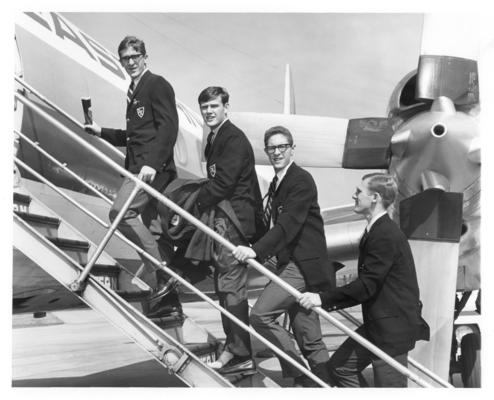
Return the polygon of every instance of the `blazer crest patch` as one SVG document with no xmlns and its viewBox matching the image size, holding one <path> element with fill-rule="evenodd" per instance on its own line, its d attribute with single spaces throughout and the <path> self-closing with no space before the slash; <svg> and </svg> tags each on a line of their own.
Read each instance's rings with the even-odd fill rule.
<svg viewBox="0 0 494 400">
<path fill-rule="evenodd" d="M 214 178 L 216 173 L 216 164 L 213 164 L 209 166 L 209 171 L 210 175 Z"/>
<path fill-rule="evenodd" d="M 138 115 L 140 119 L 141 118 L 144 116 L 145 111 L 145 107 L 143 106 L 142 106 L 136 109 L 137 115 Z"/>
</svg>

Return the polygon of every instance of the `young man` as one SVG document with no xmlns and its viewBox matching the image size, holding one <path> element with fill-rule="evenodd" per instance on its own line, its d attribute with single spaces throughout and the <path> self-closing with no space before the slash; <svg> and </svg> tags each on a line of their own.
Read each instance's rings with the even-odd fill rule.
<svg viewBox="0 0 494 400">
<path fill-rule="evenodd" d="M 363 325 L 356 331 L 406 367 L 408 350 L 413 349 L 417 340 L 429 338 L 428 327 L 421 315 L 421 303 L 419 299 L 419 291 L 413 258 L 407 238 L 399 228 L 390 218 L 387 211 L 394 201 L 397 193 L 396 183 L 390 175 L 375 173 L 365 175 L 353 196 L 355 202 L 354 211 L 365 216 L 368 224 L 359 246 L 358 269 L 358 278 L 349 284 L 332 290 L 315 293 L 304 293 L 300 300 L 300 304 L 308 309 L 314 306 L 321 306 L 327 309 L 333 310 L 362 304 Z M 329 364 L 331 376 L 337 386 L 351 387 L 368 386 L 360 373 L 367 366 L 372 362 L 374 375 L 374 384 L 378 387 L 407 387 L 407 378 L 349 337 L 332 356 Z"/>
<path fill-rule="evenodd" d="M 323 223 L 318 203 L 316 185 L 311 175 L 292 161 L 294 150 L 293 138 L 289 130 L 281 126 L 276 126 L 267 130 L 264 137 L 265 149 L 276 175 L 267 194 L 265 210 L 265 220 L 268 231 L 252 247 L 238 246 L 232 254 L 241 262 L 251 258 L 258 258 L 261 262 L 271 256 L 277 256 L 277 262 L 279 277 L 298 290 L 325 290 L 335 286 L 335 272 L 332 264 L 328 258 Z M 322 339 L 321 329 L 318 316 L 315 312 L 304 310 L 290 294 L 271 281 L 266 287 L 251 312 L 250 322 L 257 331 L 303 366 L 304 362 L 299 356 L 288 332 L 277 323 L 277 318 L 284 312 L 288 312 L 298 346 L 307 360 L 312 371 L 324 381 L 328 382 L 327 365 L 329 358 L 327 349 Z M 295 386 L 317 386 L 299 370 L 284 360 L 279 358 L 284 377 L 293 377 Z"/>
<path fill-rule="evenodd" d="M 164 78 L 149 71 L 146 62 L 148 56 L 143 41 L 133 36 L 126 36 L 117 48 L 121 63 L 132 80 L 127 95 L 126 120 L 126 130 L 102 128 L 94 122 L 85 126 L 87 131 L 100 137 L 116 146 L 127 146 L 125 165 L 127 170 L 157 190 L 162 191 L 167 184 L 176 177 L 176 169 L 173 156 L 173 151 L 178 131 L 178 118 L 173 87 Z M 141 189 L 134 199 L 118 227 L 124 235 L 158 260 L 162 261 L 158 245 L 149 228 L 151 224 L 160 233 L 160 227 L 156 220 L 156 200 Z M 166 274 L 159 270 L 155 273 L 156 267 L 146 259 L 142 257 L 146 270 L 141 277 L 155 290 L 154 299 L 158 298 L 168 290 Z M 110 220 L 114 220 L 135 186 L 131 179 L 125 178 L 117 194 L 109 214 Z M 150 311 L 149 316 L 161 315 L 169 311 L 182 311 L 175 293 L 174 306 L 158 307 Z M 171 257 L 172 247 L 161 238 L 159 242 L 167 257 Z M 143 223 L 139 218 L 141 214 Z"/>
<path fill-rule="evenodd" d="M 244 240 L 233 244 L 247 244 L 256 234 L 256 224 L 261 223 L 262 203 L 259 185 L 255 169 L 255 162 L 252 148 L 245 134 L 228 120 L 229 95 L 225 89 L 220 87 L 208 87 L 201 92 L 198 98 L 201 113 L 205 123 L 210 130 L 205 151 L 208 181 L 202 187 L 197 196 L 197 205 L 200 213 L 224 200 L 228 200 L 241 227 Z M 215 286 L 220 304 L 244 323 L 248 325 L 247 280 L 247 269 L 245 264 L 240 263 L 228 253 L 228 257 L 217 258 L 213 265 L 215 269 Z M 218 360 L 211 364 L 211 368 L 218 369 L 220 373 L 229 373 L 253 368 L 250 338 L 249 334 L 232 321 L 222 315 L 223 328 L 226 336 L 225 348 Z M 233 230 L 233 225 L 227 217 L 217 211 L 214 223 L 216 231 L 224 236 Z"/>
</svg>

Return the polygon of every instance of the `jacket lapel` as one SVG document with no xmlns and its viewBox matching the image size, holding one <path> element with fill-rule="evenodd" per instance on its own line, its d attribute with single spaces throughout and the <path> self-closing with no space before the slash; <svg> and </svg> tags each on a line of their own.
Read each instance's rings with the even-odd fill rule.
<svg viewBox="0 0 494 400">
<path fill-rule="evenodd" d="M 213 150 L 217 145 L 218 142 L 221 141 L 220 136 L 221 138 L 220 133 L 230 124 L 231 124 L 230 120 L 228 118 L 221 126 L 214 137 L 214 139 L 212 143 L 208 143 L 206 144 L 205 153 L 206 159 L 208 159 Z"/>
<path fill-rule="evenodd" d="M 378 226 L 390 219 L 388 214 L 384 214 L 373 223 L 370 230 L 366 236 L 362 238 L 359 248 L 363 248 L 368 239 L 368 238 L 376 228 Z"/>
<path fill-rule="evenodd" d="M 288 169 L 285 175 L 276 189 L 275 193 L 275 197 L 276 195 L 281 189 L 284 185 L 285 181 L 291 179 L 291 176 L 294 172 L 297 166 L 296 166 L 295 162 L 293 162 Z"/>
<path fill-rule="evenodd" d="M 148 69 L 142 76 L 137 85 L 134 89 L 128 105 L 128 109 L 133 103 L 134 99 L 143 86 L 145 82 L 149 77 L 150 76 L 150 72 Z"/>
<path fill-rule="evenodd" d="M 272 217 L 273 215 L 273 221 L 276 221 L 278 217 L 278 211 L 281 206 L 281 212 L 282 210 L 283 204 L 281 204 L 286 196 L 283 195 L 283 191 L 284 185 L 286 181 L 291 179 L 291 175 L 293 174 L 297 167 L 295 163 L 293 162 L 288 169 L 285 175 L 276 189 L 274 193 L 273 203 Z"/>
</svg>

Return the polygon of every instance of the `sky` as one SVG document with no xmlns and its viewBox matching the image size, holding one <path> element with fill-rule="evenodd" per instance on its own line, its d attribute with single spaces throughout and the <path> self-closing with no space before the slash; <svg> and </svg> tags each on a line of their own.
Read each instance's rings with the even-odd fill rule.
<svg viewBox="0 0 494 400">
<path fill-rule="evenodd" d="M 297 114 L 347 118 L 385 117 L 390 94 L 402 77 L 417 67 L 423 15 L 418 13 L 228 13 L 166 13 L 162 12 L 130 13 L 66 12 L 64 16 L 115 54 L 120 40 L 129 33 L 145 40 L 148 56 L 148 65 L 151 70 L 166 77 L 174 87 L 177 98 L 197 112 L 197 95 L 205 87 L 215 85 L 226 87 L 230 94 L 230 106 L 233 111 L 282 112 L 285 65 L 290 64 Z M 325 170 L 310 168 L 318 186 L 320 207 L 329 207 L 352 203 L 351 195 L 363 172 L 357 171 Z M 298 133 L 293 132 L 296 142 Z"/>
</svg>

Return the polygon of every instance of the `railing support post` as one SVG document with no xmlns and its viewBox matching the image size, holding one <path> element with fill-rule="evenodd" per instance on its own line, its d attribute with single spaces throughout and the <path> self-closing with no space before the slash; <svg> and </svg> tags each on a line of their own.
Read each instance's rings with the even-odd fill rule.
<svg viewBox="0 0 494 400">
<path fill-rule="evenodd" d="M 133 190 L 125 202 L 123 207 L 118 213 L 115 219 L 110 226 L 108 230 L 91 258 L 77 279 L 69 285 L 70 289 L 75 292 L 81 292 L 84 288 L 84 283 L 91 271 L 97 260 L 101 254 L 116 230 L 120 222 L 140 189 L 138 184 L 136 184 Z"/>
</svg>

